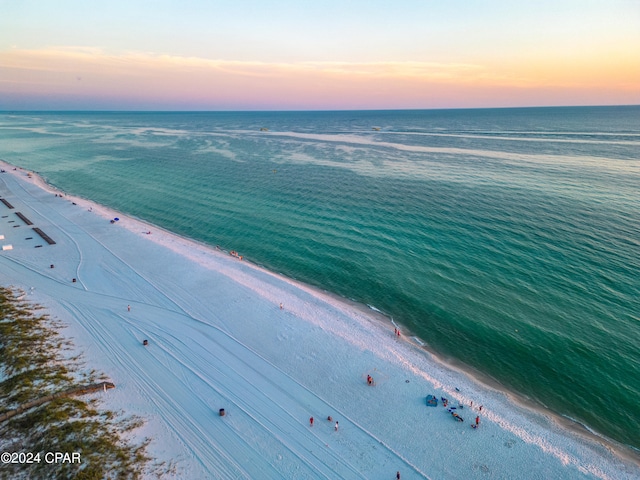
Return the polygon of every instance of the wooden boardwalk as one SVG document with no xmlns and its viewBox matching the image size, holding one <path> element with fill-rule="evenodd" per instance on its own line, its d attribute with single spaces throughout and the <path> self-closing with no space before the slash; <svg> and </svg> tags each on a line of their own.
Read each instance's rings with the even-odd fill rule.
<svg viewBox="0 0 640 480">
<path fill-rule="evenodd" d="M 25 222 L 26 225 L 33 225 L 33 221 L 32 223 L 25 215 L 20 212 L 15 212 L 18 217 Z"/>
<path fill-rule="evenodd" d="M 56 243 L 54 240 L 53 240 L 39 228 L 38 227 L 34 227 L 33 230 L 41 236 L 48 244 L 52 245 Z"/>
<path fill-rule="evenodd" d="M 76 387 L 60 392 L 45 396 L 33 401 L 20 405 L 17 409 L 11 410 L 1 415 L 0 416 L 0 423 L 5 421 L 25 411 L 49 402 L 55 399 L 67 397 L 74 395 L 80 395 L 90 393 L 97 391 L 115 388 L 115 384 L 108 382 L 102 382 L 94 384 Z"/>
</svg>

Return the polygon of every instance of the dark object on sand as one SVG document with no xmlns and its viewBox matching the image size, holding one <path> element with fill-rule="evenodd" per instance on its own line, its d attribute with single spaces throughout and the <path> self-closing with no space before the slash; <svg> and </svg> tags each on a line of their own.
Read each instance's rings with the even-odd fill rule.
<svg viewBox="0 0 640 480">
<path fill-rule="evenodd" d="M 452 411 L 451 414 L 453 417 L 455 419 L 460 422 L 462 422 L 465 420 L 462 417 L 455 412 Z"/>
<path fill-rule="evenodd" d="M 220 417 L 225 416 L 225 410 L 226 409 L 223 408 L 219 409 L 219 415 L 222 416 Z"/>
<path fill-rule="evenodd" d="M 437 407 L 438 403 L 438 399 L 434 396 L 432 395 L 428 395 L 426 398 L 426 405 L 432 407 Z"/>
<path fill-rule="evenodd" d="M 72 281 L 72 283 L 76 283 L 77 279 L 76 281 L 76 278 L 73 278 Z"/>
<path fill-rule="evenodd" d="M 142 340 L 144 341 L 142 342 L 144 346 L 147 346 L 148 344 L 148 340 L 144 339 L 146 340 Z"/>
<path fill-rule="evenodd" d="M 53 240 L 39 228 L 35 227 L 32 229 L 50 245 L 54 245 L 56 242 Z"/>
<path fill-rule="evenodd" d="M 33 221 L 32 223 L 25 215 L 20 212 L 16 212 L 16 214 L 20 219 L 24 221 L 26 225 L 33 225 Z"/>
</svg>

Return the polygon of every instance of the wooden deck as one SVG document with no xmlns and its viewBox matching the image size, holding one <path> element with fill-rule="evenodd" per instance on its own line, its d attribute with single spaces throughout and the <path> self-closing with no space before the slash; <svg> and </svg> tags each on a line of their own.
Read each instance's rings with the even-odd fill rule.
<svg viewBox="0 0 640 480">
<path fill-rule="evenodd" d="M 54 240 L 53 240 L 39 228 L 35 227 L 32 229 L 41 236 L 48 244 L 52 245 L 56 243 Z"/>
<path fill-rule="evenodd" d="M 15 212 L 18 217 L 25 222 L 26 225 L 33 225 L 33 221 L 32 223 L 25 215 L 20 212 Z"/>
</svg>

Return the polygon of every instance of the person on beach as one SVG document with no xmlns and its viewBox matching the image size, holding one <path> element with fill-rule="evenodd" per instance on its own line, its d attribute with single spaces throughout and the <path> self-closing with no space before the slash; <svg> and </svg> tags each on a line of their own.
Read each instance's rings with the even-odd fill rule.
<svg viewBox="0 0 640 480">
<path fill-rule="evenodd" d="M 338 421 L 336 421 L 335 426 L 335 431 L 338 431 L 339 426 Z"/>
<path fill-rule="evenodd" d="M 479 426 L 479 416 L 476 416 L 475 423 L 476 423 L 476 427 Z"/>
<path fill-rule="evenodd" d="M 481 412 L 483 407 L 482 404 L 479 408 L 480 413 Z"/>
<path fill-rule="evenodd" d="M 279 306 L 282 311 L 283 308 L 283 303 L 280 303 L 280 306 Z"/>
<path fill-rule="evenodd" d="M 329 422 L 332 422 L 332 417 L 330 416 L 328 416 L 327 419 Z"/>
<path fill-rule="evenodd" d="M 310 417 L 309 422 L 310 420 L 310 426 L 312 427 L 314 423 L 314 418 L 312 417 L 314 416 Z"/>
<path fill-rule="evenodd" d="M 129 304 L 127 307 L 128 312 L 132 311 L 131 310 L 131 308 Z"/>
<path fill-rule="evenodd" d="M 373 384 L 373 380 L 371 376 L 369 375 L 367 375 L 367 381 L 368 385 L 372 386 L 371 385 Z"/>
<path fill-rule="evenodd" d="M 399 470 L 396 474 L 396 480 L 400 480 L 401 476 L 400 478 L 400 473 Z"/>
</svg>

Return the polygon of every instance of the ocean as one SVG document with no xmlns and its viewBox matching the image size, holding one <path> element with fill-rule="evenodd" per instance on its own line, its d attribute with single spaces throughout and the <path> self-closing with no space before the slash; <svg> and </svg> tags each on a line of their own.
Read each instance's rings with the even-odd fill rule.
<svg viewBox="0 0 640 480">
<path fill-rule="evenodd" d="M 244 258 L 279 273 L 379 310 L 420 339 L 432 352 L 489 383 L 639 452 L 640 444 L 640 106 L 500 109 L 395 111 L 161 113 L 79 112 L 0 112 L 0 159 L 39 173 L 52 185 L 196 240 L 240 253 Z"/>
</svg>

